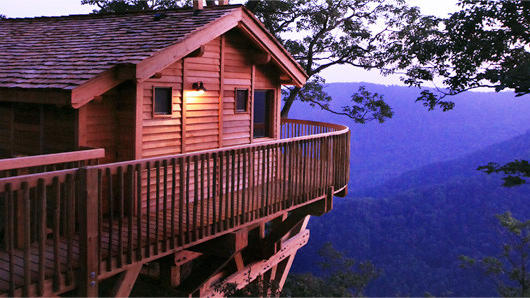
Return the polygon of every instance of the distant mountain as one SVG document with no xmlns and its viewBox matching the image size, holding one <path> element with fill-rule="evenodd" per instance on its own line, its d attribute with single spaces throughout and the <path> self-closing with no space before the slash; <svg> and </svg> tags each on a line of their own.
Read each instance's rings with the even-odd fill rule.
<svg viewBox="0 0 530 298">
<path fill-rule="evenodd" d="M 352 130 L 351 153 L 351 174 L 350 188 L 352 192 L 378 185 L 407 171 L 435 162 L 450 160 L 485 147 L 511 138 L 524 133 L 530 128 L 530 96 L 515 98 L 513 93 L 497 93 L 467 92 L 452 98 L 456 104 L 455 109 L 449 112 L 429 111 L 415 100 L 419 93 L 419 89 L 397 86 L 388 86 L 364 83 L 333 83 L 326 86 L 326 90 L 333 98 L 332 104 L 337 107 L 348 104 L 351 94 L 361 85 L 366 86 L 367 90 L 383 94 L 395 113 L 393 118 L 384 123 L 355 124 L 344 116 L 337 116 L 300 102 L 294 104 L 289 117 L 333 122 L 349 125 Z"/>
<path fill-rule="evenodd" d="M 491 160 L 507 161 L 514 157 L 530 157 L 530 132 L 527 133 L 504 142 L 496 144 L 451 161 L 434 163 L 406 173 L 379 186 L 363 192 L 364 198 L 355 198 L 351 195 L 344 199 L 338 199 L 332 212 L 322 217 L 312 217 L 310 223 L 311 239 L 307 247 L 299 251 L 293 267 L 294 272 L 315 271 L 314 261 L 318 259 L 317 254 L 318 248 L 326 241 L 330 241 L 338 248 L 358 260 L 370 260 L 385 273 L 371 285 L 366 294 L 370 296 L 388 296 L 401 295 L 421 296 L 428 293 L 439 296 L 491 296 L 497 294 L 491 282 L 477 271 L 459 268 L 458 256 L 463 254 L 476 257 L 495 254 L 501 251 L 503 241 L 494 215 L 507 211 L 522 219 L 530 219 L 530 185 L 511 188 L 502 187 L 500 177 L 483 174 L 475 170 L 478 165 Z"/>
</svg>

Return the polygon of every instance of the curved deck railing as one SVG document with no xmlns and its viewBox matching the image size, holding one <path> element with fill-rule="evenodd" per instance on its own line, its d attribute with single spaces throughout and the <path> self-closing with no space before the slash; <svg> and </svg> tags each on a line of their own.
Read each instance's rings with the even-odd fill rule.
<svg viewBox="0 0 530 298">
<path fill-rule="evenodd" d="M 90 292 L 90 284 L 113 275 L 136 263 L 143 263 L 221 235 L 319 200 L 345 189 L 349 178 L 349 129 L 345 126 L 298 120 L 283 120 L 282 124 L 281 139 L 233 147 L 139 160 L 0 179 L 0 198 L 5 204 L 3 246 L 0 253 L 0 292 L 11 296 L 18 294 L 31 295 L 58 294 L 79 285 Z"/>
</svg>

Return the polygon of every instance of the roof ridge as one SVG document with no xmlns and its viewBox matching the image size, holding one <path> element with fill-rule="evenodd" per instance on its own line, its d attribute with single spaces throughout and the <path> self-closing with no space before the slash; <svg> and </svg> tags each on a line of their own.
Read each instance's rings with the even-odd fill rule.
<svg viewBox="0 0 530 298">
<path fill-rule="evenodd" d="M 195 10 L 190 7 L 181 7 L 183 8 L 178 8 L 158 10 L 151 10 L 133 11 L 121 13 L 103 13 L 97 14 L 93 13 L 87 14 L 77 14 L 58 16 L 49 16 L 27 17 L 21 17 L 9 18 L 0 19 L 0 22 L 5 21 L 20 21 L 41 20 L 64 19 L 95 19 L 109 17 L 117 17 L 137 15 L 143 15 L 155 13 L 166 12 L 191 12 Z M 228 5 L 205 6 L 202 10 L 205 11 L 211 11 L 218 10 L 235 8 L 240 7 L 245 5 L 242 4 L 232 4 Z"/>
</svg>

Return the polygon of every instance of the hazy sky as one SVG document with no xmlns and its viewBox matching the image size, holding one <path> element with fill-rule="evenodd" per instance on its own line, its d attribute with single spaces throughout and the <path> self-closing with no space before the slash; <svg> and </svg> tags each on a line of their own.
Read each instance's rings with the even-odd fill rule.
<svg viewBox="0 0 530 298">
<path fill-rule="evenodd" d="M 80 5 L 81 0 L 0 0 L 0 14 L 10 17 L 58 16 L 56 15 L 85 14 L 91 12 L 93 8 L 87 5 Z M 387 84 L 401 84 L 397 76 L 389 77 L 384 77 L 380 75 L 378 71 L 367 71 L 358 69 L 351 66 L 337 66 L 327 70 L 322 73 L 323 77 L 329 82 L 351 82 L 360 81 Z M 444 16 L 457 9 L 457 0 L 407 0 L 412 5 L 420 7 L 423 13 Z M 237 3 L 242 1 L 231 1 L 231 3 Z"/>
</svg>

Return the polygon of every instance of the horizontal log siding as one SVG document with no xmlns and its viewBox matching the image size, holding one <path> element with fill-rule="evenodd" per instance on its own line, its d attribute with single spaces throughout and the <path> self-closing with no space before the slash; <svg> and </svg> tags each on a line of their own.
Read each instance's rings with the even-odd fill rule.
<svg viewBox="0 0 530 298">
<path fill-rule="evenodd" d="M 225 54 L 224 65 L 224 79 L 223 114 L 223 146 L 232 146 L 250 143 L 251 133 L 251 122 L 250 102 L 246 113 L 235 113 L 235 88 L 248 89 L 251 98 L 251 86 L 252 62 L 250 61 L 248 41 L 233 32 L 226 33 L 224 53 Z"/>
<path fill-rule="evenodd" d="M 216 38 L 205 45 L 204 54 L 200 57 L 192 57 L 184 59 L 184 79 L 185 113 L 184 150 L 187 152 L 210 149 L 219 147 L 219 130 L 220 68 L 220 44 L 221 38 Z M 207 90 L 204 94 L 197 96 L 192 90 L 192 84 L 196 82 L 203 82 Z"/>
<path fill-rule="evenodd" d="M 129 82 L 114 88 L 103 95 L 101 99 L 92 101 L 80 109 L 87 109 L 79 112 L 87 114 L 85 124 L 79 123 L 83 126 L 80 130 L 84 129 L 87 137 L 79 144 L 82 146 L 96 148 L 104 148 L 106 153 L 105 159 L 101 162 L 110 162 L 134 159 L 134 154 L 132 146 L 134 143 L 134 96 L 135 88 L 133 83 Z"/>
<path fill-rule="evenodd" d="M 143 158 L 176 154 L 181 153 L 182 149 L 182 61 L 178 61 L 163 70 L 160 78 L 153 78 L 146 81 L 142 84 L 143 92 L 143 118 L 142 141 L 142 154 Z M 172 87 L 172 113 L 171 117 L 153 117 L 153 87 Z"/>
</svg>

